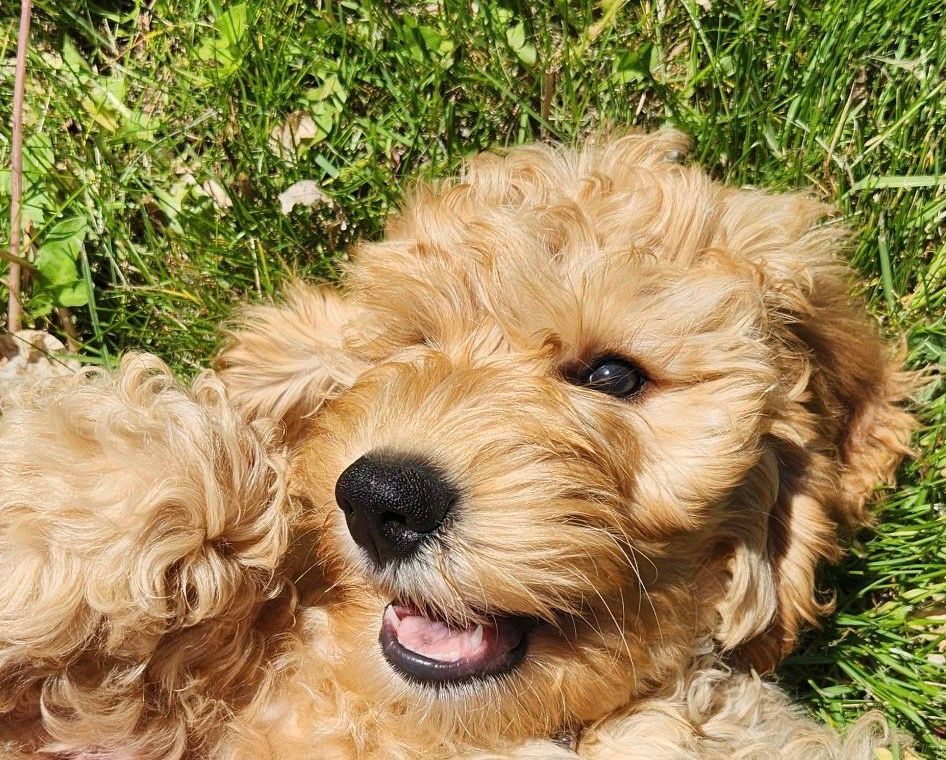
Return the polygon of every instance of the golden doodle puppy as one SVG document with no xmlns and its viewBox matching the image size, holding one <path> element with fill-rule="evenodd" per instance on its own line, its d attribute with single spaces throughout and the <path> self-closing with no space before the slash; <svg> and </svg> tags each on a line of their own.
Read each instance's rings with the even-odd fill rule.
<svg viewBox="0 0 946 760">
<path fill-rule="evenodd" d="M 535 145 L 473 158 L 457 180 L 416 189 L 379 242 L 359 246 L 340 288 L 296 286 L 281 305 L 249 308 L 212 372 L 183 389 L 156 359 L 131 355 L 115 374 L 94 373 L 22 391 L 6 403 L 0 430 L 0 744 L 7 756 L 106 760 L 287 758 L 867 758 L 892 738 L 882 719 L 865 718 L 843 737 L 807 718 L 764 674 L 791 650 L 801 629 L 831 607 L 816 588 L 816 567 L 840 556 L 839 534 L 868 520 L 866 502 L 906 453 L 913 420 L 899 408 L 911 381 L 849 290 L 851 274 L 838 258 L 846 234 L 810 196 L 728 188 L 680 160 L 687 142 L 675 131 L 593 140 L 580 149 Z"/>
</svg>

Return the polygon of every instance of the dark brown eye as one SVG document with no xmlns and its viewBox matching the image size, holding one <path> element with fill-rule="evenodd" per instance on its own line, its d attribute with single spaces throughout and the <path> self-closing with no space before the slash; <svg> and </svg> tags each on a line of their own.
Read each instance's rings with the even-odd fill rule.
<svg viewBox="0 0 946 760">
<path fill-rule="evenodd" d="M 578 384 L 603 393 L 620 398 L 627 398 L 634 395 L 641 390 L 647 379 L 639 368 L 625 359 L 617 357 L 601 357 L 572 376 L 572 381 Z"/>
</svg>

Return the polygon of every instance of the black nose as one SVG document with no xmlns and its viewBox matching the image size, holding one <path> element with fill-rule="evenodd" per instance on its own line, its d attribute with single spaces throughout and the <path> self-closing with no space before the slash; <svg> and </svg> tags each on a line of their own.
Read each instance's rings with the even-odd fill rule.
<svg viewBox="0 0 946 760">
<path fill-rule="evenodd" d="M 350 535 L 378 565 L 382 565 L 410 556 L 439 528 L 458 497 L 457 491 L 435 467 L 418 458 L 410 458 L 385 452 L 372 452 L 358 459 L 342 472 L 336 483 L 335 494 L 338 505 L 344 512 Z"/>
</svg>

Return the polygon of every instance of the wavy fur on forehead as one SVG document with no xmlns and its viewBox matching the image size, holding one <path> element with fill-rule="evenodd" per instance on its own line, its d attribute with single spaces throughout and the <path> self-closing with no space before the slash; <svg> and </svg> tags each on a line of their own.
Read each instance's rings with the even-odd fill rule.
<svg viewBox="0 0 946 760">
<path fill-rule="evenodd" d="M 279 304 L 248 307 L 231 329 L 216 368 L 186 390 L 154 358 L 130 357 L 115 374 L 91 373 L 12 396 L 0 422 L 0 568 L 11 581 L 0 590 L 0 758 L 39 752 L 82 760 L 173 758 L 540 757 L 634 758 L 785 757 L 865 758 L 891 738 L 870 718 L 843 740 L 793 708 L 784 694 L 755 675 L 780 663 L 803 627 L 831 609 L 814 582 L 819 562 L 839 559 L 844 531 L 870 521 L 866 502 L 906 453 L 913 420 L 900 406 L 913 381 L 851 292 L 852 275 L 842 261 L 846 232 L 812 196 L 730 188 L 682 161 L 688 141 L 675 131 L 595 138 L 578 148 L 534 144 L 470 159 L 458 178 L 417 187 L 380 240 L 357 247 L 339 288 L 296 284 Z M 332 490 L 341 470 L 373 447 L 434 447 L 448 473 L 463 480 L 465 520 L 404 573 L 372 573 L 346 530 Z M 388 600 L 406 592 L 451 620 L 469 620 L 496 609 L 549 622 L 519 670 L 478 687 L 426 692 L 393 674 L 377 648 L 378 622 Z M 630 354 L 649 377 L 648 395 L 627 404 L 566 382 L 566 373 L 609 351 Z"/>
</svg>

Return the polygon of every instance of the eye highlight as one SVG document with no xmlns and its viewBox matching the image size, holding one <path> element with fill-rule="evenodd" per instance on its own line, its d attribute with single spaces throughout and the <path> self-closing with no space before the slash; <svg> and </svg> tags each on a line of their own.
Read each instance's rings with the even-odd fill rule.
<svg viewBox="0 0 946 760">
<path fill-rule="evenodd" d="M 621 357 L 611 356 L 604 356 L 596 359 L 590 363 L 568 374 L 569 382 L 619 398 L 628 398 L 637 394 L 646 383 L 646 378 L 641 370 L 635 364 Z"/>
</svg>

